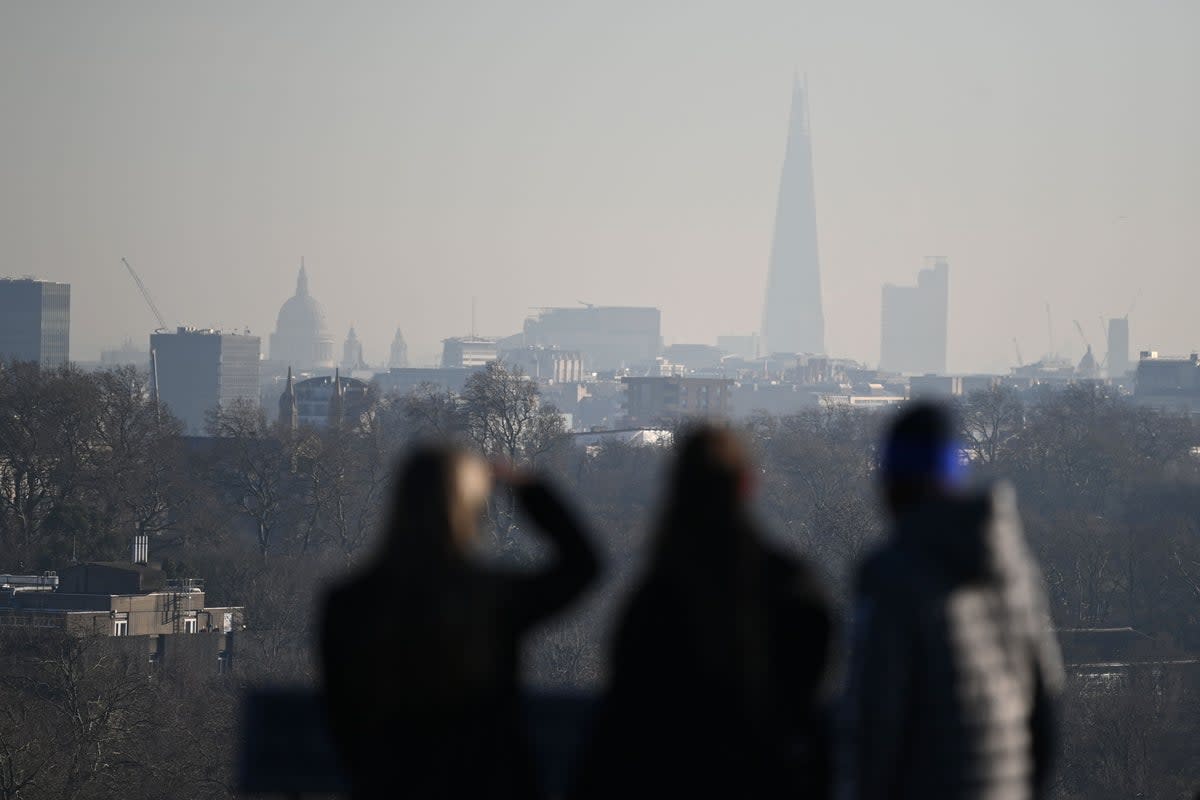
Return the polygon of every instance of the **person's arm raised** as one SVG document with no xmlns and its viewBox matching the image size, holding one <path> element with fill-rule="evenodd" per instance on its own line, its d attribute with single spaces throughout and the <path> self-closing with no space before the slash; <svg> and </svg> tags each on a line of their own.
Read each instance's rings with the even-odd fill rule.
<svg viewBox="0 0 1200 800">
<path fill-rule="evenodd" d="M 520 576 L 513 581 L 511 598 L 514 621 L 518 628 L 528 627 L 557 612 L 577 597 L 595 577 L 599 570 L 598 558 L 582 525 L 569 507 L 543 480 L 499 467 L 496 471 L 497 480 L 511 487 L 523 512 L 555 550 L 551 562 L 533 574 Z"/>
</svg>

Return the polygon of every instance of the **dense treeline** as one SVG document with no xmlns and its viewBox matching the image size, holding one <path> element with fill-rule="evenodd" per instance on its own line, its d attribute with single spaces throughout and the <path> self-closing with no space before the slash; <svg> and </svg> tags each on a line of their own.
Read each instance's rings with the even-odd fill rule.
<svg viewBox="0 0 1200 800">
<path fill-rule="evenodd" d="M 118 778 L 125 797 L 162 796 L 151 778 L 189 783 L 188 795 L 222 797 L 231 793 L 230 743 L 238 688 L 259 681 L 311 682 L 312 610 L 324 581 L 369 553 L 385 505 L 394 459 L 407 443 L 427 437 L 452 437 L 477 450 L 546 471 L 579 503 L 610 559 L 606 579 L 582 608 L 541 637 L 528 654 L 532 681 L 588 686 L 601 678 L 605 627 L 639 563 L 668 449 L 608 444 L 579 447 L 531 383 L 495 364 L 471 380 L 460 397 L 428 389 L 403 397 L 371 397 L 366 413 L 311 430 L 270 424 L 257 408 L 234 407 L 212 416 L 210 438 L 186 439 L 170 413 L 151 404 L 145 376 L 131 370 L 92 373 L 18 365 L 0 371 L 0 572 L 33 572 L 81 561 L 125 558 L 133 534 L 150 533 L 152 554 L 171 574 L 205 577 L 212 602 L 245 604 L 247 625 L 234 676 L 162 673 L 148 680 L 142 668 L 100 643 L 55 641 L 0 648 L 0 798 L 109 797 Z M 1031 546 L 1042 562 L 1059 628 L 1133 626 L 1156 640 L 1159 653 L 1200 653 L 1200 432 L 1190 419 L 1139 409 L 1102 387 L 1084 384 L 1027 396 L 999 387 L 961 402 L 964 440 L 979 475 L 1009 479 L 1017 486 Z M 826 408 L 785 417 L 757 416 L 742 423 L 762 463 L 760 513 L 772 533 L 816 562 L 837 597 L 845 598 L 853 566 L 884 530 L 875 483 L 876 447 L 886 414 Z M 1055 794 L 1061 798 L 1176 797 L 1195 781 L 1187 743 L 1199 735 L 1200 705 L 1192 681 L 1151 669 L 1101 683 L 1076 680 L 1071 684 L 1065 762 Z M 539 557 L 520 532 L 510 498 L 497 497 L 489 512 L 494 557 L 518 563 Z M 76 732 L 71 702 L 105 703 L 113 691 L 120 702 Z M 179 738 L 155 735 L 167 724 L 187 729 Z M 222 753 L 200 763 L 195 752 Z"/>
</svg>

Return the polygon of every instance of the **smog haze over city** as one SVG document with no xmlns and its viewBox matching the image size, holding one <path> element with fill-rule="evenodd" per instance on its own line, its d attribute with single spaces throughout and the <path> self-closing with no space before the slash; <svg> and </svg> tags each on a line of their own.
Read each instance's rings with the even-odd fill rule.
<svg viewBox="0 0 1200 800">
<path fill-rule="evenodd" d="M 430 2 L 0 0 L 0 800 L 233 800 L 239 796 L 602 799 L 607 798 L 1200 800 L 1200 69 L 1200 2 L 912 0 L 908 2 L 457 0 Z"/>
<path fill-rule="evenodd" d="M 833 355 L 877 363 L 881 284 L 911 284 L 927 256 L 944 255 L 950 262 L 948 369 L 1003 373 L 1015 364 L 1014 337 L 1029 361 L 1054 348 L 1077 361 L 1084 347 L 1071 322 L 1079 319 L 1093 344 L 1104 339 L 1101 320 L 1131 313 L 1132 348 L 1183 354 L 1200 347 L 1193 305 L 1200 292 L 1200 48 L 1200 6 L 1194 3 L 815 3 L 761 1 L 742 3 L 257 3 L 9 2 L 0 9 L 0 100 L 5 114 L 0 220 L 6 272 L 72 284 L 71 357 L 89 361 L 128 338 L 142 350 L 155 323 L 119 260 L 131 260 L 171 324 L 250 330 L 266 338 L 281 302 L 292 293 L 301 256 L 337 343 L 355 325 L 370 363 L 384 363 L 395 328 L 404 330 L 414 365 L 437 362 L 442 338 L 469 333 L 474 299 L 479 334 L 516 333 L 534 307 L 587 304 L 660 306 L 665 343 L 703 342 L 759 330 L 794 78 L 807 82 L 827 349 Z"/>
</svg>

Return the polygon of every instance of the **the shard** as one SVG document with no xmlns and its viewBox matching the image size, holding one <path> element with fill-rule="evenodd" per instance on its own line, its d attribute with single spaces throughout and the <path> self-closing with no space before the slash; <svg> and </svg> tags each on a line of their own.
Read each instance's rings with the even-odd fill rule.
<svg viewBox="0 0 1200 800">
<path fill-rule="evenodd" d="M 798 79 L 794 84 L 787 146 L 780 185 L 768 277 L 763 322 L 763 335 L 768 353 L 825 353 L 819 258 L 818 254 L 811 146 L 805 86 Z"/>
</svg>

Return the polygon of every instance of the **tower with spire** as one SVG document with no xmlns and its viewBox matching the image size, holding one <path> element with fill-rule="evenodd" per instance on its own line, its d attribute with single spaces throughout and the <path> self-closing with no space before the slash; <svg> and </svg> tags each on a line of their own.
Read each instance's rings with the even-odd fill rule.
<svg viewBox="0 0 1200 800">
<path fill-rule="evenodd" d="M 398 327 L 391 345 L 388 365 L 389 369 L 408 368 L 407 345 L 400 329 Z"/>
<path fill-rule="evenodd" d="M 341 364 L 341 368 L 349 373 L 355 370 L 362 369 L 366 366 L 363 359 L 363 351 L 362 344 L 357 336 L 355 328 L 351 326 L 343 346 L 343 356 Z"/>
<path fill-rule="evenodd" d="M 298 425 L 298 409 L 292 368 L 288 366 L 285 388 L 279 399 L 279 424 L 289 430 L 295 430 Z"/>
<path fill-rule="evenodd" d="M 818 254 L 811 143 L 808 115 L 806 86 L 798 78 L 794 81 L 788 138 L 779 191 L 767 283 L 762 332 L 767 352 L 824 354 L 825 349 L 820 270 Z"/>
</svg>

